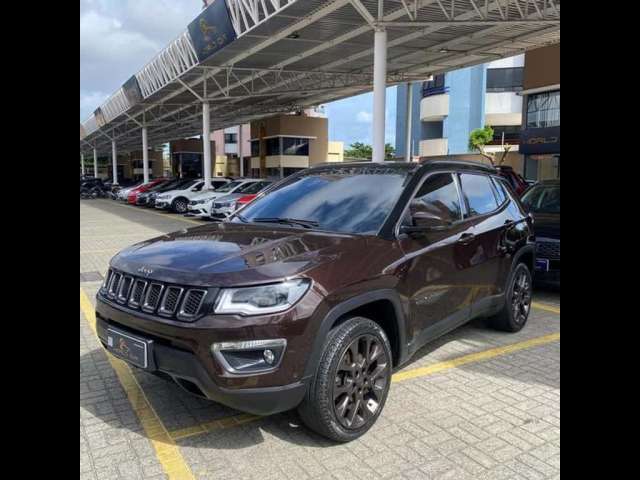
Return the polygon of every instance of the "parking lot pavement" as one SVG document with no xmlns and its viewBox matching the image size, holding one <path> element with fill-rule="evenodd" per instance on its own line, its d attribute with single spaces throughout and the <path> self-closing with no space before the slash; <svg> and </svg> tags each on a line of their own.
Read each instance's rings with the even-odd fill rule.
<svg viewBox="0 0 640 480">
<path fill-rule="evenodd" d="M 81 201 L 81 319 L 80 324 L 81 478 L 195 478 L 200 479 L 341 478 L 536 479 L 559 478 L 560 426 L 559 414 L 560 392 L 559 353 L 560 309 L 559 292 L 538 291 L 528 325 L 518 334 L 495 333 L 476 320 L 420 350 L 411 363 L 395 374 L 384 412 L 369 433 L 350 444 L 336 445 L 306 430 L 293 412 L 256 418 L 192 396 L 172 384 L 141 371 L 133 371 L 101 349 L 92 329 L 92 303 L 111 256 L 131 243 L 179 229 L 191 227 L 199 221 L 104 200 Z"/>
</svg>

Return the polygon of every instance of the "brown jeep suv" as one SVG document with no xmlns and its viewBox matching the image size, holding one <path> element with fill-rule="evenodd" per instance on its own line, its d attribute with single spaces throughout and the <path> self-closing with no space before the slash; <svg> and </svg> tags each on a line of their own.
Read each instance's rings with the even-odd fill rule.
<svg viewBox="0 0 640 480">
<path fill-rule="evenodd" d="M 476 317 L 486 317 L 494 327 L 511 332 L 520 330 L 528 320 L 535 252 L 531 221 L 511 189 L 493 168 L 478 163 L 455 161 L 429 161 L 423 164 L 391 162 L 375 163 L 326 164 L 303 170 L 271 186 L 225 221 L 174 232 L 130 246 L 112 258 L 107 277 L 97 296 L 98 333 L 107 350 L 137 367 L 169 379 L 191 393 L 246 412 L 265 415 L 297 408 L 304 423 L 316 432 L 338 441 L 349 441 L 365 433 L 381 414 L 389 389 L 393 370 L 405 364 L 420 347 Z"/>
</svg>

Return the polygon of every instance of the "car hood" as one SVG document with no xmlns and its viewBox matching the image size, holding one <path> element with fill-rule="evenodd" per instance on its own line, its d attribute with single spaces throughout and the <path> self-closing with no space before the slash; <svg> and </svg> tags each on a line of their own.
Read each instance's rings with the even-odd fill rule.
<svg viewBox="0 0 640 480">
<path fill-rule="evenodd" d="M 534 221 L 534 231 L 537 237 L 542 237 L 556 239 L 560 240 L 560 214 L 554 214 L 532 213 Z"/>
<path fill-rule="evenodd" d="M 367 237 L 310 231 L 293 228 L 251 224 L 247 225 L 224 222 L 178 231 L 136 244 L 122 251 L 112 259 L 111 266 L 137 276 L 145 275 L 153 280 L 191 285 L 214 286 L 248 285 L 272 282 L 302 274 L 321 265 L 336 265 L 341 256 L 353 257 L 369 250 L 366 246 Z"/>
</svg>

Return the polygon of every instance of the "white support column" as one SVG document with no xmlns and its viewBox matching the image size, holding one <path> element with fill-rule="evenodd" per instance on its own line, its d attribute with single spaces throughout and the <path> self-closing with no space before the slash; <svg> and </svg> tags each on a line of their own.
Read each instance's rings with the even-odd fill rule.
<svg viewBox="0 0 640 480">
<path fill-rule="evenodd" d="M 98 164 L 97 149 L 95 148 L 93 149 L 94 163 L 94 178 L 98 178 Z"/>
<path fill-rule="evenodd" d="M 405 122 L 406 128 L 405 155 L 405 161 L 410 162 L 412 158 L 412 107 L 413 103 L 412 96 L 413 98 L 412 86 L 411 82 L 407 82 L 406 114 Z"/>
<path fill-rule="evenodd" d="M 116 141 L 112 139 L 112 167 L 113 181 L 113 185 L 118 185 L 117 161 L 117 156 Z"/>
<path fill-rule="evenodd" d="M 143 177 L 144 183 L 149 183 L 149 165 L 148 150 L 148 146 L 147 127 L 143 125 L 142 130 L 142 139 L 143 161 Z"/>
<path fill-rule="evenodd" d="M 243 141 L 242 132 L 243 126 L 241 123 L 239 127 L 238 138 L 238 154 L 240 162 L 239 167 L 239 173 L 241 178 L 244 177 L 244 172 L 243 151 L 242 147 L 243 145 Z"/>
<path fill-rule="evenodd" d="M 386 85 L 387 57 L 387 31 L 382 27 L 377 27 L 374 34 L 374 68 L 373 91 L 373 151 L 372 160 L 379 163 L 384 161 L 385 155 L 385 119 Z"/>
<path fill-rule="evenodd" d="M 85 167 L 84 158 L 84 154 L 85 153 L 81 152 L 81 172 L 82 176 L 85 176 Z"/>
<path fill-rule="evenodd" d="M 203 156 L 203 173 L 204 185 L 202 191 L 211 189 L 211 154 L 210 131 L 210 107 L 208 102 L 202 102 L 203 109 L 202 128 Z"/>
</svg>

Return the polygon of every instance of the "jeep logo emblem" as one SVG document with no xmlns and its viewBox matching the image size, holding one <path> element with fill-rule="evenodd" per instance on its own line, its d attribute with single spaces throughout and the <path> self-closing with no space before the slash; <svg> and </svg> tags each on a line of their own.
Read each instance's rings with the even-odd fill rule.
<svg viewBox="0 0 640 480">
<path fill-rule="evenodd" d="M 137 272 L 142 274 L 146 276 L 147 277 L 153 273 L 153 270 L 149 268 L 143 266 L 138 269 Z"/>
</svg>

